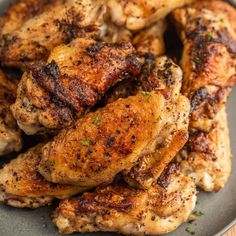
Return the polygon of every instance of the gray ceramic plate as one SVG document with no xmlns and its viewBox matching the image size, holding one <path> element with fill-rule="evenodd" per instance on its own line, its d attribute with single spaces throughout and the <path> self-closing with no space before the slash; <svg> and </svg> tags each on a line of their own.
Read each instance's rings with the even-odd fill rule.
<svg viewBox="0 0 236 236">
<path fill-rule="evenodd" d="M 200 217 L 197 221 L 191 224 L 185 224 L 177 230 L 167 236 L 181 236 L 190 235 L 184 230 L 188 227 L 195 231 L 195 234 L 199 236 L 204 236 L 223 235 L 236 221 L 236 171 L 233 171 L 230 179 L 225 188 L 218 193 L 207 193 L 201 192 L 198 196 L 198 202 L 197 209 L 204 212 L 204 216 Z M 48 236 L 59 235 L 59 234 L 52 224 L 49 217 L 51 210 L 56 206 L 47 207 L 35 210 L 17 209 L 0 204 L 0 236 Z M 231 138 L 232 152 L 236 158 L 236 105 L 236 87 L 231 95 L 227 107 Z M 0 0 L 0 11 L 3 11 L 6 6 L 10 1 L 6 0 Z M 112 235 L 110 234 L 100 233 L 96 235 Z M 236 163 L 235 161 L 233 170 L 236 170 Z"/>
</svg>

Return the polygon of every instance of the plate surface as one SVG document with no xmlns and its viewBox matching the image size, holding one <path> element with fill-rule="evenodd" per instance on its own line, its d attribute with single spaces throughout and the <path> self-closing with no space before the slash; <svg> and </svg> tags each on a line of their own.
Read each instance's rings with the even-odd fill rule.
<svg viewBox="0 0 236 236">
<path fill-rule="evenodd" d="M 200 236 L 206 236 L 221 235 L 235 222 L 236 224 L 236 162 L 233 160 L 233 170 L 229 181 L 225 188 L 218 193 L 208 193 L 200 192 L 198 196 L 198 201 L 199 203 L 195 209 L 200 210 L 205 214 L 201 217 L 199 217 L 197 221 L 191 224 L 184 224 L 179 229 L 172 233 L 166 236 L 180 236 L 191 235 L 184 231 L 188 227 L 195 231 L 195 235 Z M 50 220 L 50 213 L 55 206 L 41 208 L 36 210 L 21 209 L 17 209 L 0 204 L 0 236 L 47 236 L 60 235 L 53 226 Z M 227 107 L 231 139 L 231 147 L 233 155 L 236 157 L 236 94 L 236 88 L 232 91 Z M 0 12 L 2 12 L 10 1 L 4 0 L 0 0 Z M 116 234 L 104 233 L 98 233 L 95 235 L 114 235 Z M 92 235 L 96 234 L 85 234 L 85 236 Z"/>
</svg>

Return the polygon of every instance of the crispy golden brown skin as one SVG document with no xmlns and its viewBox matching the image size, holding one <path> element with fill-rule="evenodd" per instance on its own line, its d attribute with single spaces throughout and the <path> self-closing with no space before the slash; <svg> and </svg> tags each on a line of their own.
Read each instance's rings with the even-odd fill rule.
<svg viewBox="0 0 236 236">
<path fill-rule="evenodd" d="M 15 30 L 19 29 L 24 23 L 24 22 L 38 14 L 42 12 L 47 8 L 51 7 L 54 4 L 58 2 L 62 2 L 62 0 L 18 0 L 10 5 L 9 7 L 0 18 L 0 33 L 1 37 L 7 34 L 11 33 Z"/>
<path fill-rule="evenodd" d="M 125 27 L 129 30 L 136 31 L 142 29 L 163 18 L 173 10 L 176 8 L 192 2 L 193 0 L 151 0 L 147 1 L 143 0 L 138 1 L 134 0 L 129 1 L 123 0 L 107 0 L 108 13 L 111 17 L 111 21 L 115 23 L 116 25 Z"/>
<path fill-rule="evenodd" d="M 138 52 L 142 54 L 153 54 L 157 56 L 163 55 L 165 52 L 164 34 L 167 28 L 167 21 L 165 20 L 161 20 L 156 23 L 145 29 L 135 34 L 135 35 L 132 40 L 132 43 Z"/>
<path fill-rule="evenodd" d="M 182 83 L 182 70 L 173 61 L 166 57 L 156 57 L 153 55 L 149 54 L 145 56 L 145 61 L 141 75 L 138 79 L 138 84 L 137 89 L 148 91 L 156 90 L 165 96 L 165 107 L 158 121 L 163 124 L 163 128 L 157 139 L 157 144 L 154 153 L 140 157 L 134 166 L 130 169 L 125 169 L 124 174 L 125 180 L 131 185 L 136 187 L 145 189 L 151 186 L 151 185 L 161 174 L 167 164 L 171 161 L 186 142 L 188 137 L 188 126 L 190 106 L 189 101 L 186 97 L 180 95 L 180 91 Z"/>
<path fill-rule="evenodd" d="M 158 121 L 159 116 L 162 114 L 165 98 L 160 94 L 153 92 L 147 94 L 146 92 L 139 92 L 136 96 L 132 96 L 125 99 L 120 99 L 92 113 L 86 115 L 80 119 L 71 127 L 63 130 L 55 137 L 53 141 L 45 145 L 42 152 L 42 160 L 40 161 L 39 172 L 49 181 L 57 183 L 69 184 L 73 184 L 86 187 L 91 187 L 106 183 L 111 183 L 116 174 L 125 169 L 131 168 L 134 162 L 141 156 L 154 150 L 157 141 L 157 137 L 161 130 L 163 123 Z"/>
<path fill-rule="evenodd" d="M 161 121 L 166 123 L 161 133 L 158 138 L 158 143 L 155 151 L 147 155 L 140 157 L 134 166 L 129 170 L 123 172 L 124 177 L 127 183 L 132 186 L 138 188 L 148 189 L 156 180 L 161 174 L 166 166 L 173 160 L 176 155 L 184 146 L 188 139 L 189 114 L 190 108 L 189 100 L 185 96 L 180 95 L 177 101 L 172 105 L 170 101 L 166 106 L 161 116 L 165 117 L 165 120 Z"/>
<path fill-rule="evenodd" d="M 198 129 L 206 131 L 210 130 L 212 122 L 217 112 L 221 110 L 225 103 L 232 86 L 236 80 L 236 62 L 235 58 L 236 50 L 236 34 L 227 14 L 227 12 L 218 13 L 213 11 L 214 9 L 212 3 L 200 1 L 193 5 L 175 10 L 172 14 L 173 19 L 180 34 L 184 47 L 183 55 L 181 64 L 184 72 L 184 78 L 182 92 L 191 100 L 191 120 L 190 125 L 192 129 Z M 221 2 L 222 9 L 224 9 L 226 3 Z M 220 3 L 218 1 L 217 9 Z M 234 14 L 236 17 L 236 10 Z M 208 3 L 210 4 L 209 10 Z"/>
<path fill-rule="evenodd" d="M 37 168 L 40 161 L 41 144 L 35 148 L 31 149 L 25 153 L 20 155 L 2 168 L 0 171 L 0 201 L 3 201 L 5 204 L 20 208 L 26 207 L 31 208 L 36 208 L 45 205 L 50 204 L 54 198 L 64 199 L 86 190 L 86 189 L 81 187 L 75 186 L 54 184 L 47 181 L 38 173 Z"/>
<path fill-rule="evenodd" d="M 178 29 L 184 45 L 184 50 L 182 58 L 182 66 L 185 74 L 182 92 L 191 99 L 190 137 L 188 142 L 178 156 L 177 160 L 181 163 L 181 168 L 184 173 L 194 177 L 196 184 L 207 191 L 219 191 L 226 183 L 230 174 L 231 166 L 231 156 L 226 116 L 224 109 L 227 97 L 236 80 L 236 63 L 235 59 L 236 49 L 236 35 L 231 20 L 236 16 L 236 12 L 223 1 L 216 1 L 215 5 L 210 1 L 199 1 L 189 7 L 182 8 L 175 10 L 172 16 Z"/>
<path fill-rule="evenodd" d="M 52 216 L 52 220 L 61 233 L 67 234 L 75 232 L 85 232 L 106 231 L 115 232 L 132 235 L 157 235 L 169 232 L 174 230 L 181 224 L 187 220 L 195 206 L 196 198 L 196 192 L 195 185 L 192 179 L 183 175 L 176 170 L 174 164 L 166 168 L 165 172 L 161 177 L 157 183 L 156 183 L 147 190 L 136 190 L 124 184 L 117 184 L 99 188 L 94 193 L 85 193 L 80 197 L 74 199 L 62 201 Z"/>
<path fill-rule="evenodd" d="M 76 118 L 81 117 L 87 110 L 95 105 L 109 88 L 119 81 L 138 75 L 141 69 L 141 64 L 135 54 L 135 50 L 130 43 L 116 43 L 112 44 L 106 43 L 98 43 L 91 39 L 78 38 L 68 45 L 62 45 L 55 48 L 51 53 L 47 64 L 36 64 L 32 66 L 32 72 L 25 73 L 18 88 L 16 103 L 11 107 L 13 114 L 22 130 L 29 134 L 33 134 L 38 132 L 59 130 L 72 124 Z"/>
<path fill-rule="evenodd" d="M 62 43 L 67 43 L 79 36 L 90 34 L 96 34 L 99 30 L 100 25 L 103 21 L 104 7 L 103 1 L 97 0 L 98 1 L 86 0 L 77 1 L 75 0 L 68 0 L 64 1 L 58 1 L 58 3 L 53 4 L 53 8 L 46 9 L 41 13 L 25 22 L 20 28 L 7 35 L 4 38 L 4 42 L 1 54 L 1 60 L 4 65 L 18 67 L 26 67 L 28 63 L 37 60 L 46 59 L 51 49 Z"/>
<path fill-rule="evenodd" d="M 14 151 L 18 151 L 22 148 L 21 132 L 17 126 L 16 122 L 10 110 L 10 105 L 15 101 L 16 89 L 17 84 L 9 79 L 7 79 L 2 71 L 0 69 L 0 156 L 8 154 Z"/>
<path fill-rule="evenodd" d="M 197 185 L 204 189 L 206 191 L 218 191 L 223 188 L 227 181 L 230 175 L 232 163 L 231 156 L 230 141 L 226 113 L 225 108 L 219 112 L 214 120 L 213 127 L 210 132 L 206 132 L 200 131 L 190 132 L 190 137 L 185 147 L 179 154 L 176 161 L 180 162 L 180 166 L 183 173 L 190 176 L 194 178 Z"/>
</svg>

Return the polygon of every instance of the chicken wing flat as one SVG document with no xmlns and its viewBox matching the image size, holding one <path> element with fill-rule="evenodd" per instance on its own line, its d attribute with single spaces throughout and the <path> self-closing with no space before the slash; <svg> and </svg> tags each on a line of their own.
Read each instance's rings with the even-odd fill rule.
<svg viewBox="0 0 236 236">
<path fill-rule="evenodd" d="M 14 151 L 18 151 L 22 148 L 21 132 L 18 128 L 15 120 L 10 110 L 10 105 L 14 102 L 15 98 L 16 86 L 18 85 L 9 79 L 7 79 L 2 71 L 0 71 L 0 156 L 8 154 Z"/>
<path fill-rule="evenodd" d="M 55 48 L 50 55 L 47 64 L 40 64 L 36 63 L 32 68 L 32 72 L 28 72 L 24 74 L 18 89 L 16 102 L 11 107 L 13 114 L 22 130 L 28 134 L 34 134 L 38 132 L 59 130 L 70 125 L 98 102 L 108 88 L 120 81 L 138 75 L 141 69 L 141 64 L 135 55 L 135 51 L 130 43 L 117 43 L 113 44 L 96 42 L 90 39 L 82 39 L 78 38 L 68 45 L 62 45 Z"/>
<path fill-rule="evenodd" d="M 88 113 L 87 115 L 80 119 L 71 127 L 63 130 L 50 142 L 43 147 L 42 154 L 42 159 L 40 162 L 39 171 L 48 181 L 65 184 L 73 184 L 86 187 L 91 187 L 106 183 L 111 183 L 116 174 L 127 168 L 131 168 L 134 162 L 141 156 L 154 150 L 157 141 L 157 137 L 163 126 L 163 122 L 158 122 L 158 119 L 162 113 L 165 102 L 165 98 L 160 94 L 154 92 L 148 93 L 142 91 L 135 96 L 132 96 L 125 99 L 120 99 L 92 113 Z"/>
<path fill-rule="evenodd" d="M 171 0 L 167 1 L 163 0 L 147 0 L 149 1 L 141 0 L 140 1 L 132 0 L 127 2 L 126 0 L 108 0 L 107 3 L 108 11 L 111 18 L 111 21 L 115 23 L 116 25 L 123 26 L 129 30 L 136 31 L 142 29 L 163 18 L 176 8 L 192 2 L 194 0 Z"/>
<path fill-rule="evenodd" d="M 196 200 L 196 192 L 195 185 L 192 179 L 183 175 L 172 165 L 168 166 L 163 174 L 155 184 L 147 190 L 136 190 L 124 184 L 111 185 L 106 187 L 101 187 L 92 193 L 85 193 L 80 197 L 69 200 L 63 200 L 52 216 L 52 220 L 61 233 L 67 234 L 75 232 L 93 232 L 100 231 L 117 232 L 132 235 L 157 235 L 170 232 L 174 230 L 184 222 L 188 220 L 189 216 L 194 208 Z"/>
<path fill-rule="evenodd" d="M 230 16 L 227 15 L 227 11 L 220 14 L 214 11 L 211 1 L 200 1 L 193 5 L 175 10 L 172 15 L 184 45 L 184 49 L 181 63 L 185 74 L 182 92 L 191 100 L 191 120 L 190 125 L 192 129 L 198 129 L 206 131 L 210 131 L 212 122 L 216 114 L 221 110 L 225 103 L 232 86 L 236 80 L 236 62 L 235 58 L 236 50 L 236 33 L 229 20 Z M 228 3 L 217 1 L 217 8 L 221 4 L 223 10 Z M 211 7 L 208 9 L 208 2 Z M 236 17 L 236 11 L 234 10 L 234 14 Z"/>
<path fill-rule="evenodd" d="M 208 191 L 218 191 L 224 186 L 228 179 L 231 168 L 231 159 L 229 139 L 226 117 L 224 107 L 229 93 L 235 81 L 236 76 L 235 65 L 235 56 L 236 34 L 229 20 L 236 14 L 234 11 L 225 10 L 218 14 L 220 4 L 222 9 L 230 9 L 226 3 L 221 1 L 217 1 L 216 12 L 211 2 L 199 1 L 190 7 L 182 8 L 175 10 L 173 14 L 174 19 L 183 41 L 184 49 L 182 60 L 182 66 L 185 73 L 182 92 L 191 99 L 190 138 L 187 144 L 178 156 L 178 160 L 181 161 L 181 167 L 184 173 L 194 177 L 197 185 Z"/>
<path fill-rule="evenodd" d="M 75 186 L 54 184 L 47 181 L 38 173 L 37 169 L 40 161 L 40 156 L 42 144 L 36 147 L 31 149 L 25 153 L 19 155 L 16 159 L 12 160 L 9 164 L 5 165 L 3 169 L 0 170 L 0 201 L 3 201 L 5 204 L 20 208 L 28 207 L 29 208 L 37 208 L 51 203 L 54 198 L 64 199 L 86 190 L 86 189 L 81 187 Z"/>
<path fill-rule="evenodd" d="M 99 30 L 100 25 L 103 20 L 103 13 L 104 6 L 101 1 L 83 0 L 78 1 L 76 0 L 67 0 L 65 1 L 58 1 L 58 3 L 53 4 L 53 8 L 47 8 L 41 13 L 25 22 L 22 26 L 5 37 L 1 54 L 1 60 L 4 65 L 18 67 L 26 67 L 27 63 L 38 60 L 46 59 L 51 49 L 62 43 L 67 43 L 79 36 L 86 34 L 96 34 Z"/>
<path fill-rule="evenodd" d="M 230 175 L 232 162 L 231 158 L 230 141 L 228 127 L 227 122 L 227 118 L 225 109 L 222 109 L 217 115 L 214 121 L 213 128 L 208 133 L 201 131 L 190 132 L 190 137 L 185 147 L 179 154 L 176 161 L 180 162 L 180 166 L 183 173 L 192 177 L 198 185 L 206 191 L 218 191 L 224 186 L 228 179 Z"/>
</svg>

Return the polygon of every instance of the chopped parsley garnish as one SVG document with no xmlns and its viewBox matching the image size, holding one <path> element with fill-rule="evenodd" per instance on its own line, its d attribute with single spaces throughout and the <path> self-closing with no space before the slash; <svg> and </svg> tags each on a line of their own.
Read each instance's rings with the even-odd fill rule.
<svg viewBox="0 0 236 236">
<path fill-rule="evenodd" d="M 192 51 L 195 52 L 197 50 L 196 47 L 192 47 Z"/>
<path fill-rule="evenodd" d="M 90 144 L 90 140 L 81 140 L 81 144 L 84 146 L 89 146 Z"/>
<path fill-rule="evenodd" d="M 204 213 L 200 211 L 195 211 L 193 214 L 199 217 L 203 215 L 204 215 Z"/>
<path fill-rule="evenodd" d="M 52 168 L 55 164 L 55 160 L 50 160 L 50 166 L 52 166 Z"/>
<path fill-rule="evenodd" d="M 93 121 L 92 123 L 96 126 L 98 126 L 99 125 L 101 121 L 99 117 L 97 116 Z"/>
<path fill-rule="evenodd" d="M 200 57 L 195 57 L 194 60 L 195 63 L 199 65 L 203 62 L 202 61 Z"/>
<path fill-rule="evenodd" d="M 197 205 L 201 202 L 198 201 L 196 201 L 196 205 Z"/>
<path fill-rule="evenodd" d="M 150 94 L 150 93 L 146 91 L 142 91 L 141 94 L 146 97 L 151 95 Z"/>
<path fill-rule="evenodd" d="M 158 122 L 162 121 L 162 119 L 161 114 L 156 120 L 154 123 L 160 123 Z"/>
<path fill-rule="evenodd" d="M 214 38 L 213 37 L 211 34 L 207 34 L 207 40 L 210 41 Z"/>
<path fill-rule="evenodd" d="M 193 230 L 189 227 L 188 227 L 184 230 L 187 232 L 191 234 L 191 235 L 195 235 L 195 231 Z"/>
</svg>

